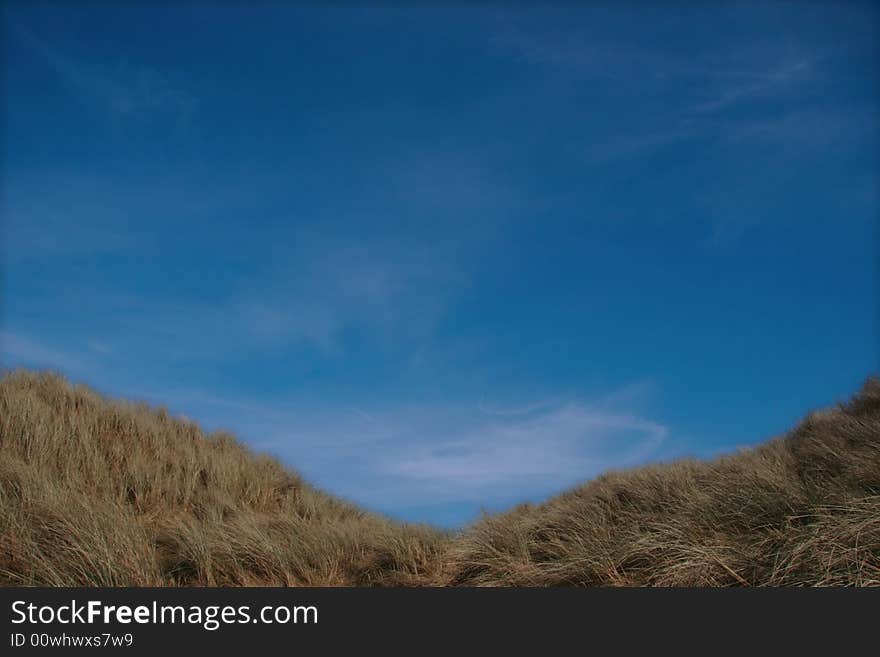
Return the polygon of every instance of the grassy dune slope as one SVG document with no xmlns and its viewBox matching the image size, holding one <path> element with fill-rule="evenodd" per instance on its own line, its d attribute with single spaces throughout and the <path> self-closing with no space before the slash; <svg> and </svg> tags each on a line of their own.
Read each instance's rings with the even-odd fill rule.
<svg viewBox="0 0 880 657">
<path fill-rule="evenodd" d="M 880 585 L 880 382 L 872 380 L 855 400 L 843 408 L 814 413 L 787 435 L 749 451 L 709 462 L 687 461 L 608 474 L 537 506 L 523 506 L 483 521 L 457 542 L 451 551 L 452 583 L 506 585 L 657 585 L 704 586 L 767 585 Z"/>
<path fill-rule="evenodd" d="M 454 536 L 425 527 L 393 523 L 316 490 L 272 459 L 253 454 L 227 434 L 204 435 L 195 425 L 142 405 L 113 402 L 51 374 L 9 373 L 0 382 L 0 584 L 59 585 L 866 585 L 880 585 L 880 382 L 872 379 L 847 406 L 812 414 L 789 434 L 750 451 L 709 462 L 687 461 L 610 473 L 540 505 L 524 506 L 485 519 Z"/>
<path fill-rule="evenodd" d="M 14 372 L 0 381 L 0 583 L 10 585 L 319 585 L 400 584 L 430 581 L 444 538 L 432 529 L 395 524 L 317 491 L 269 457 L 256 456 L 227 434 L 204 435 L 195 425 L 141 405 L 107 401 L 85 387 L 74 387 L 56 376 Z"/>
</svg>

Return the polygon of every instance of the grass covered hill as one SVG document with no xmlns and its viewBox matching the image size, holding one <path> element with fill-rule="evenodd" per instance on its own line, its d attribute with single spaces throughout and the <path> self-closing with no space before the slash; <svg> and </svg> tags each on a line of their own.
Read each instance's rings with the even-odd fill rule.
<svg viewBox="0 0 880 657">
<path fill-rule="evenodd" d="M 3 584 L 140 586 L 183 585 L 310 585 L 411 584 L 429 581 L 444 549 L 443 536 L 432 529 L 395 524 L 316 490 L 272 459 L 253 454 L 228 434 L 205 435 L 196 425 L 143 405 L 108 401 L 85 387 L 71 385 L 58 376 L 17 371 L 0 381 L 0 580 Z"/>
<path fill-rule="evenodd" d="M 226 433 L 204 434 L 196 425 L 143 405 L 112 401 L 52 374 L 14 371 L 0 379 L 0 585 L 170 585 L 479 585 L 536 586 L 559 585 L 880 585 L 880 382 L 871 379 L 849 404 L 812 414 L 792 431 L 757 448 L 709 462 L 688 460 L 607 474 L 538 505 L 525 505 L 481 520 L 458 533 L 393 522 L 314 489 L 275 460 L 254 454 Z"/>
</svg>

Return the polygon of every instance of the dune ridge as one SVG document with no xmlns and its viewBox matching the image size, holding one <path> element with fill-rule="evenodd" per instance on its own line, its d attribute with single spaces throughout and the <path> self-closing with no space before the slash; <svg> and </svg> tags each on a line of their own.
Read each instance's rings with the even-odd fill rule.
<svg viewBox="0 0 880 657">
<path fill-rule="evenodd" d="M 140 403 L 114 401 L 52 373 L 20 370 L 5 373 L 0 383 L 0 585 L 55 586 L 683 586 L 880 585 L 880 380 L 871 377 L 849 403 L 810 414 L 788 433 L 752 449 L 711 461 L 685 460 L 606 474 L 540 504 L 520 506 L 482 519 L 458 533 L 396 522 L 364 510 L 315 488 L 274 459 L 254 453 L 226 432 L 206 434 L 194 423 Z"/>
</svg>

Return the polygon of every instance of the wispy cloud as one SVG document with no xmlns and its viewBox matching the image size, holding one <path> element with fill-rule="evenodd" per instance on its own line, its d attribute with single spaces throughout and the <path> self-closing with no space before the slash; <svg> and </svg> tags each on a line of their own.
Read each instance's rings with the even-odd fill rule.
<svg viewBox="0 0 880 657">
<path fill-rule="evenodd" d="M 556 71 L 593 88 L 613 88 L 615 95 L 630 94 L 634 109 L 646 99 L 657 107 L 656 111 L 639 115 L 625 130 L 608 132 L 607 125 L 600 137 L 589 135 L 588 159 L 595 163 L 639 157 L 685 140 L 724 136 L 730 129 L 744 131 L 760 128 L 761 114 L 729 118 L 728 111 L 784 100 L 820 81 L 820 64 L 830 55 L 823 51 L 789 40 L 774 43 L 754 42 L 729 44 L 723 49 L 699 51 L 688 57 L 638 43 L 610 42 L 600 36 L 573 31 L 548 37 L 524 28 L 509 26 L 490 41 L 489 51 L 498 56 Z M 667 100 L 661 106 L 656 103 L 658 98 Z"/>
<path fill-rule="evenodd" d="M 15 32 L 28 49 L 55 72 L 64 82 L 79 101 L 88 108 L 99 107 L 116 119 L 132 119 L 165 112 L 173 119 L 178 127 L 186 127 L 198 107 L 195 97 L 173 82 L 167 74 L 153 67 L 120 59 L 113 62 L 96 62 L 72 54 L 40 37 L 25 27 L 17 26 Z"/>
<path fill-rule="evenodd" d="M 575 481 L 588 478 L 609 467 L 623 467 L 641 461 L 658 448 L 668 433 L 662 424 L 630 415 L 622 415 L 599 411 L 577 402 L 515 416 L 497 416 L 490 422 L 458 432 L 429 444 L 397 451 L 379 458 L 377 465 L 381 473 L 412 482 L 416 489 L 445 490 L 447 495 L 471 499 L 476 495 L 509 494 L 515 491 L 531 494 L 544 487 L 561 488 Z"/>
<path fill-rule="evenodd" d="M 711 96 L 691 108 L 698 111 L 718 110 L 739 101 L 780 91 L 791 85 L 809 80 L 825 54 L 790 40 L 768 42 L 728 43 L 725 48 L 704 49 L 687 56 L 673 51 L 618 39 L 611 41 L 602 36 L 575 30 L 550 37 L 524 28 L 509 25 L 488 41 L 489 52 L 503 58 L 564 71 L 584 81 L 591 80 L 652 92 L 662 85 L 688 83 L 694 86 L 689 90 L 679 86 L 676 90 Z"/>
<path fill-rule="evenodd" d="M 60 257 L 75 255 L 96 255 L 128 249 L 138 244 L 138 236 L 144 232 L 126 221 L 134 195 L 130 194 L 124 202 L 120 190 L 108 195 L 108 185 L 71 172 L 61 176 L 49 171 L 39 171 L 40 175 L 25 179 L 7 175 L 3 197 L 0 201 L 0 209 L 3 213 L 3 243 L 0 249 L 0 261 L 9 264 L 31 261 L 49 262 Z"/>
<path fill-rule="evenodd" d="M 847 149 L 875 142 L 878 134 L 874 107 L 865 104 L 844 107 L 796 109 L 768 115 L 746 122 L 729 123 L 725 138 L 730 142 L 741 141 L 758 142 L 774 146 L 798 147 L 805 151 L 810 150 L 827 156 L 837 149 Z"/>
<path fill-rule="evenodd" d="M 764 62 L 755 63 L 753 69 L 735 70 L 722 69 L 718 70 L 707 69 L 703 75 L 714 97 L 695 105 L 691 111 L 698 113 L 715 112 L 726 109 L 734 104 L 769 98 L 786 92 L 799 83 L 807 82 L 812 78 L 817 60 L 816 55 L 797 51 L 796 53 L 783 55 L 781 59 L 771 59 L 770 63 Z"/>
<path fill-rule="evenodd" d="M 224 284 L 209 298 L 201 298 L 197 281 L 193 290 L 183 285 L 168 289 L 160 280 L 154 284 L 149 261 L 135 262 L 129 275 L 145 282 L 137 289 L 109 278 L 91 279 L 89 271 L 76 265 L 85 257 L 137 247 L 141 253 L 159 252 L 163 229 L 143 223 L 126 231 L 119 222 L 129 215 L 105 212 L 78 224 L 67 214 L 47 214 L 34 194 L 32 207 L 15 202 L 6 230 L 7 240 L 0 259 L 7 268 L 7 282 L 24 283 L 32 263 L 64 261 L 69 277 L 49 283 L 37 279 L 30 282 L 40 290 L 40 296 L 17 299 L 18 312 L 58 313 L 63 307 L 74 311 L 73 322 L 87 323 L 88 312 L 102 313 L 105 331 L 116 336 L 115 358 L 157 356 L 164 364 L 173 358 L 190 362 L 244 349 L 265 353 L 285 349 L 313 349 L 326 355 L 340 352 L 342 336 L 354 332 L 380 346 L 394 343 L 405 351 L 428 340 L 454 295 L 469 283 L 467 272 L 454 250 L 427 243 L 425 239 L 391 239 L 308 234 L 294 229 L 253 245 L 263 253 L 263 260 L 224 274 Z M 99 342 L 83 343 L 82 349 L 109 355 L 108 343 L 99 336 L 87 336 Z M 164 267 L 174 267 L 176 261 L 163 246 Z M 71 336 L 87 329 L 82 326 L 70 325 Z"/>
<path fill-rule="evenodd" d="M 366 329 L 385 339 L 405 339 L 427 335 L 440 316 L 451 292 L 466 282 L 466 276 L 456 267 L 451 255 L 421 241 L 371 239 L 355 240 L 302 237 L 283 255 L 260 271 L 253 281 L 243 283 L 231 303 L 247 334 L 257 341 L 270 344 L 310 343 L 330 352 L 338 348 L 338 336 L 348 328 Z"/>
<path fill-rule="evenodd" d="M 489 506 L 507 501 L 539 498 L 588 479 L 608 469 L 629 466 L 663 455 L 669 427 L 636 411 L 639 385 L 593 401 L 574 398 L 566 401 L 545 400 L 488 410 L 485 402 L 444 402 L 386 407 L 311 408 L 303 404 L 286 404 L 280 400 L 244 402 L 233 399 L 226 404 L 215 396 L 209 404 L 214 417 L 225 416 L 225 423 L 258 448 L 271 450 L 317 484 L 369 506 L 386 509 L 455 502 Z"/>
<path fill-rule="evenodd" d="M 634 72 L 644 73 L 659 63 L 656 54 L 634 46 L 604 42 L 579 35 L 556 35 L 552 38 L 540 36 L 528 30 L 510 24 L 490 38 L 488 44 L 489 52 L 499 57 L 509 58 L 518 62 L 565 70 L 583 78 L 602 79 L 610 81 L 622 79 Z"/>
<path fill-rule="evenodd" d="M 92 339 L 87 341 L 87 347 L 93 352 L 103 355 L 110 355 L 114 350 L 111 344 L 102 340 Z"/>
<path fill-rule="evenodd" d="M 89 256 L 126 251 L 168 251 L 170 245 L 179 243 L 179 236 L 197 234 L 199 243 L 204 249 L 261 240 L 261 234 L 255 234 L 245 223 L 216 225 L 215 218 L 222 211 L 240 214 L 253 210 L 254 201 L 269 195 L 283 174 L 276 172 L 252 172 L 252 177 L 243 182 L 237 171 L 227 172 L 206 178 L 194 168 L 176 167 L 154 174 L 128 177 L 115 170 L 97 171 L 84 167 L 48 166 L 32 171 L 15 169 L 5 173 L 3 194 L 0 198 L 0 211 L 3 215 L 0 255 L 5 262 L 38 261 L 50 263 L 67 256 Z"/>
<path fill-rule="evenodd" d="M 72 353 L 68 350 L 49 345 L 42 340 L 29 337 L 18 332 L 0 329 L 0 363 L 5 367 L 24 366 L 38 368 L 60 370 L 66 374 L 82 376 L 94 369 L 94 363 L 85 355 L 77 353 Z"/>
<path fill-rule="evenodd" d="M 695 153 L 699 153 L 701 169 L 717 173 L 697 182 L 678 200 L 690 211 L 704 216 L 706 248 L 738 241 L 753 229 L 768 222 L 795 221 L 770 205 L 780 184 L 797 186 L 806 172 L 819 170 L 830 162 L 846 157 L 872 163 L 877 139 L 875 104 L 866 97 L 858 103 L 840 101 L 840 72 L 868 57 L 863 44 L 820 42 L 821 35 L 781 35 L 772 39 L 756 34 L 726 37 L 722 43 L 707 40 L 676 48 L 618 39 L 613 41 L 582 26 L 558 31 L 551 37 L 525 25 L 508 26 L 489 46 L 495 55 L 517 63 L 546 69 L 567 82 L 565 94 L 581 88 L 598 104 L 607 92 L 622 109 L 619 117 L 599 116 L 584 122 L 581 133 L 572 135 L 568 149 L 593 167 L 644 163 L 645 159 L 673 155 L 688 168 Z M 822 190 L 837 197 L 837 203 L 849 205 L 852 188 Z M 732 156 L 749 162 L 748 166 L 731 169 Z"/>
</svg>

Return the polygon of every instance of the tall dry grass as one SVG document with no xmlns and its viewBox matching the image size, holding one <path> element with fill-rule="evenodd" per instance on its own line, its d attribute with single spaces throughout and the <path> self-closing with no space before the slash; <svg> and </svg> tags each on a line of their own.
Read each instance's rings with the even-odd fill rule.
<svg viewBox="0 0 880 657">
<path fill-rule="evenodd" d="M 483 520 L 455 542 L 448 555 L 448 579 L 452 584 L 525 586 L 572 585 L 680 586 L 880 585 L 880 382 L 871 379 L 851 404 L 812 414 L 790 433 L 754 449 L 710 462 L 688 460 L 608 474 L 537 506 L 523 506 Z"/>
<path fill-rule="evenodd" d="M 849 405 L 813 414 L 787 435 L 749 451 L 710 462 L 684 461 L 608 474 L 540 505 L 520 507 L 485 519 L 457 534 L 392 522 L 315 489 L 271 458 L 255 455 L 225 433 L 206 435 L 194 424 L 140 404 L 111 401 L 53 375 L 15 371 L 0 380 L 0 585 L 183 585 L 677 585 L 700 586 L 757 585 L 880 585 L 880 383 L 872 379 Z"/>
<path fill-rule="evenodd" d="M 0 583 L 7 585 L 96 585 L 119 586 L 182 585 L 402 585 L 432 581 L 445 538 L 440 532 L 424 527 L 397 524 L 318 491 L 271 458 L 255 455 L 227 434 L 204 435 L 197 426 L 141 404 L 109 402 L 83 386 L 72 386 L 58 376 L 17 371 L 0 380 Z"/>
</svg>

